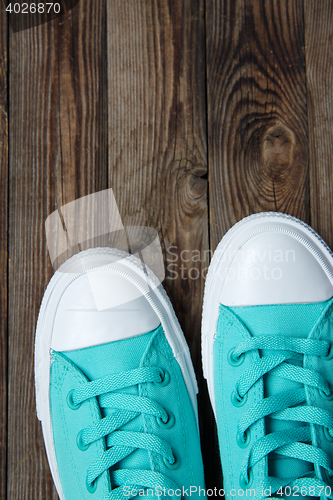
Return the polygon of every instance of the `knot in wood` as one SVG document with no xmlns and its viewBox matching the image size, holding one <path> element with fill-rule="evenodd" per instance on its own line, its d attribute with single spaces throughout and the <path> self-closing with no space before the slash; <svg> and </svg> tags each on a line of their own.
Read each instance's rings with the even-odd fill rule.
<svg viewBox="0 0 333 500">
<path fill-rule="evenodd" d="M 265 168 L 269 177 L 274 178 L 279 177 L 292 165 L 294 158 L 296 142 L 295 136 L 292 131 L 282 124 L 277 124 L 269 128 L 264 135 L 262 145 L 262 154 Z"/>
</svg>

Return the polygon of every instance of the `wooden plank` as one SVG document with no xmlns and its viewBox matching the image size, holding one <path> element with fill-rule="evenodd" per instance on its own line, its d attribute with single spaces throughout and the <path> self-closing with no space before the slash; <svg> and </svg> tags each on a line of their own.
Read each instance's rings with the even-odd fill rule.
<svg viewBox="0 0 333 500">
<path fill-rule="evenodd" d="M 57 500 L 46 457 L 40 424 L 36 418 L 33 368 L 35 327 L 42 295 L 52 273 L 46 246 L 44 225 L 46 217 L 61 205 L 81 196 L 107 188 L 107 141 L 105 133 L 107 129 L 106 80 L 106 30 L 105 1 L 86 0 L 63 17 L 35 28 L 10 35 L 10 172 L 9 307 L 9 380 L 8 483 L 8 500 Z"/>
<path fill-rule="evenodd" d="M 206 159 L 204 81 L 203 8 L 201 1 L 129 1 L 125 3 L 119 0 L 108 5 L 108 18 L 109 170 L 110 185 L 113 189 L 122 218 L 125 225 L 147 225 L 158 229 L 167 261 L 171 261 L 170 251 L 180 256 L 181 250 L 207 249 L 207 231 L 206 180 L 201 178 L 207 172 Z M 179 276 L 174 281 L 172 272 L 167 270 L 166 285 L 176 305 L 185 330 L 189 333 L 188 340 L 197 344 L 198 327 L 195 305 L 200 303 L 202 291 L 202 280 L 181 279 L 179 265 L 172 268 Z M 187 276 L 194 262 L 183 262 L 185 269 L 183 274 Z M 201 272 L 202 262 L 197 267 Z M 173 244 L 177 249 L 170 249 Z"/>
<path fill-rule="evenodd" d="M 200 336 L 201 311 L 204 281 L 202 277 L 208 264 L 208 237 L 206 123 L 204 5 L 203 0 L 117 0 L 108 3 L 108 55 L 109 179 L 125 226 L 135 225 L 152 227 L 158 230 L 166 264 L 166 279 L 163 283 L 171 299 L 190 347 L 200 387 L 200 412 L 202 420 L 202 439 L 204 455 L 207 460 L 207 484 L 214 484 L 219 461 L 218 454 L 212 459 L 213 438 L 212 433 L 214 426 L 206 389 L 201 373 Z"/>
<path fill-rule="evenodd" d="M 7 207 L 8 199 L 8 95 L 7 83 L 8 75 L 8 57 L 7 18 L 3 4 L 0 4 L 0 194 L 1 192 L 0 201 L 0 306 L 1 310 L 0 319 L 0 423 L 0 498 L 6 500 L 7 490 L 7 277 L 8 255 L 7 251 L 8 239 L 8 211 Z"/>
<path fill-rule="evenodd" d="M 222 2 L 206 0 L 208 126 L 210 202 L 210 224 L 211 246 L 213 250 L 223 235 L 236 221 L 255 212 L 272 210 L 286 212 L 309 222 L 309 192 L 307 138 L 307 110 L 304 51 L 303 4 L 302 0 L 245 0 L 226 0 Z"/>
<path fill-rule="evenodd" d="M 159 230 L 166 261 L 171 263 L 173 251 L 179 257 L 177 266 L 168 270 L 165 284 L 173 299 L 190 342 L 197 344 L 198 324 L 195 306 L 200 304 L 202 293 L 202 279 L 180 279 L 180 254 L 181 250 L 207 249 L 207 204 L 206 200 L 207 184 L 203 177 L 207 171 L 206 157 L 204 69 L 203 6 L 201 1 L 129 1 L 124 3 L 119 0 L 108 5 L 109 171 L 110 185 L 113 189 L 122 218 L 125 225 L 149 225 Z M 185 269 L 182 274 L 187 276 L 194 262 L 183 262 Z M 173 280 L 173 270 L 178 273 L 178 278 Z M 198 263 L 197 269 L 201 272 L 202 262 Z M 177 249 L 170 249 L 173 244 Z"/>
<path fill-rule="evenodd" d="M 333 153 L 333 117 L 332 86 L 333 42 L 333 3 L 329 0 L 323 0 L 319 2 L 305 0 L 304 7 L 305 39 L 306 71 L 308 115 L 309 137 L 309 158 L 311 223 L 328 244 L 333 249 L 333 199 L 332 195 L 333 177 L 332 157 Z"/>
</svg>

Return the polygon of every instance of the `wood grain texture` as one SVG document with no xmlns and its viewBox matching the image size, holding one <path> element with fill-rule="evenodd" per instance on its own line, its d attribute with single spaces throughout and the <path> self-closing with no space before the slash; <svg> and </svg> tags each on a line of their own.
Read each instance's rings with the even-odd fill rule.
<svg viewBox="0 0 333 500">
<path fill-rule="evenodd" d="M 246 0 L 226 0 L 222 2 L 206 0 L 207 64 L 208 125 L 210 206 L 210 223 L 211 245 L 213 250 L 227 229 L 243 217 L 255 212 L 272 210 L 286 212 L 309 221 L 309 193 L 307 135 L 307 124 L 303 20 L 303 2 L 296 0 Z"/>
<path fill-rule="evenodd" d="M 203 6 L 201 1 L 131 1 L 123 2 L 119 0 L 108 5 L 109 173 L 110 185 L 113 189 L 124 224 L 151 226 L 159 230 L 166 262 L 176 259 L 170 252 L 177 253 L 177 265 L 166 270 L 166 284 L 190 343 L 197 342 L 199 316 L 197 308 L 202 301 L 202 279 L 188 279 L 189 270 L 195 263 L 184 263 L 183 280 L 180 276 L 180 254 L 181 250 L 207 249 L 207 180 L 200 178 L 207 173 L 206 155 L 204 71 Z M 200 261 L 196 267 L 200 272 L 203 266 Z M 173 270 L 179 275 L 174 279 Z"/>
<path fill-rule="evenodd" d="M 305 0 L 304 5 L 305 40 L 306 70 L 307 97 L 309 133 L 309 156 L 310 190 L 311 223 L 328 244 L 333 249 L 333 199 L 332 195 L 333 183 L 333 167 L 332 163 L 333 149 L 333 95 L 332 78 L 333 56 L 333 3 L 329 0 L 323 0 L 319 2 Z"/>
<path fill-rule="evenodd" d="M 110 185 L 114 192 L 123 221 L 125 225 L 145 225 L 153 227 L 159 231 L 167 264 L 177 257 L 176 265 L 166 269 L 166 286 L 175 306 L 195 358 L 199 352 L 198 338 L 200 330 L 200 306 L 202 298 L 203 280 L 188 277 L 193 266 L 197 271 L 191 271 L 194 278 L 205 266 L 205 262 L 193 262 L 189 254 L 194 250 L 202 251 L 208 248 L 206 180 L 201 178 L 207 173 L 206 156 L 204 54 L 203 22 L 204 16 L 202 0 L 166 1 L 146 0 L 122 2 L 118 0 L 108 4 L 109 173 Z M 184 267 L 182 280 L 180 256 L 182 250 L 188 251 L 183 262 Z"/>
<path fill-rule="evenodd" d="M 9 274 L 9 386 L 8 479 L 8 500 L 57 500 L 57 496 L 47 462 L 40 424 L 36 418 L 33 370 L 35 326 L 42 295 L 52 273 L 46 246 L 44 225 L 46 217 L 58 207 L 78 197 L 107 188 L 107 154 L 106 57 L 105 53 L 106 39 L 105 3 L 91 0 L 79 4 L 73 11 L 49 23 L 10 36 L 10 155 Z"/>
<path fill-rule="evenodd" d="M 8 74 L 8 48 L 7 25 L 7 17 L 2 2 L 0 5 L 0 306 L 1 310 L 0 317 L 0 498 L 6 500 L 7 480 L 7 276 L 8 254 L 7 250 L 8 240 L 8 90 L 7 86 Z"/>
<path fill-rule="evenodd" d="M 214 425 L 205 383 L 202 378 L 200 339 L 201 313 L 205 269 L 209 263 L 208 242 L 206 126 L 204 6 L 203 0 L 129 0 L 125 2 L 117 0 L 108 4 L 108 55 L 109 185 L 113 190 L 125 226 L 149 226 L 157 229 L 162 245 L 166 270 L 165 286 L 189 344 L 200 387 L 200 406 L 203 452 L 206 459 L 208 484 L 214 483 L 219 464 L 218 455 L 213 456 L 214 437 L 213 433 Z"/>
</svg>

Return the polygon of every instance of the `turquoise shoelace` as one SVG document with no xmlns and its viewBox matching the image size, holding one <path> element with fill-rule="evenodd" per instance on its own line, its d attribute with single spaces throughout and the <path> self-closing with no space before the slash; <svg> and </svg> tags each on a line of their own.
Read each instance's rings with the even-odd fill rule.
<svg viewBox="0 0 333 500">
<path fill-rule="evenodd" d="M 168 384 L 170 377 L 168 372 L 156 367 L 140 368 L 108 376 L 88 383 L 68 393 L 67 402 L 72 409 L 78 409 L 84 401 L 97 397 L 100 408 L 113 408 L 113 413 L 103 418 L 95 424 L 82 430 L 77 437 L 77 445 L 83 452 L 95 441 L 105 438 L 106 442 L 106 451 L 91 464 L 87 472 L 86 487 L 92 493 L 97 489 L 99 476 L 137 449 L 143 449 L 161 455 L 166 468 L 175 469 L 180 465 L 178 456 L 168 443 L 156 435 L 141 431 L 132 431 L 120 430 L 124 425 L 142 414 L 153 416 L 162 428 L 170 428 L 175 424 L 174 416 L 166 411 L 160 404 L 146 397 L 133 394 L 125 394 L 117 391 L 144 383 L 153 383 L 162 387 Z M 127 491 L 124 495 L 124 486 L 137 490 L 147 488 L 163 490 L 163 488 L 175 490 L 178 486 L 165 475 L 156 471 L 141 469 L 120 469 L 111 471 L 111 477 L 112 491 L 101 500 L 112 500 L 134 498 Z"/>
<path fill-rule="evenodd" d="M 288 391 L 264 398 L 244 413 L 238 424 L 237 442 L 240 447 L 249 448 L 241 468 L 240 483 L 244 489 L 249 488 L 253 481 L 253 468 L 258 462 L 272 453 L 305 461 L 313 464 L 315 470 L 301 477 L 285 480 L 269 476 L 262 488 L 270 488 L 272 495 L 287 486 L 293 491 L 303 492 L 303 496 L 331 498 L 332 474 L 332 462 L 328 454 L 312 445 L 310 424 L 322 426 L 327 440 L 333 441 L 333 412 L 306 404 L 305 387 L 317 388 L 323 398 L 333 400 L 333 391 L 326 379 L 318 372 L 290 363 L 290 360 L 303 360 L 304 355 L 316 356 L 330 361 L 333 357 L 333 349 L 331 343 L 323 340 L 266 336 L 260 336 L 243 342 L 229 352 L 229 363 L 237 367 L 244 361 L 244 357 L 250 350 L 272 350 L 273 354 L 264 355 L 241 375 L 232 394 L 232 401 L 235 406 L 243 405 L 252 386 L 266 374 L 271 372 L 280 377 L 301 383 L 305 386 L 292 392 Z M 309 424 L 285 431 L 276 431 L 266 435 L 251 445 L 251 426 L 264 417 L 286 421 L 294 421 Z M 315 471 L 321 469 L 322 480 Z"/>
</svg>

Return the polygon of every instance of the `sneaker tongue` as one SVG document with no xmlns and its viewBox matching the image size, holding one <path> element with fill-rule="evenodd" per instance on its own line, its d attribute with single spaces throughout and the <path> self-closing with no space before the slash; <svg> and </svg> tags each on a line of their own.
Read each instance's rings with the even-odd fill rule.
<svg viewBox="0 0 333 500">
<path fill-rule="evenodd" d="M 115 374 L 138 368 L 154 336 L 161 327 L 159 327 L 155 330 L 139 336 L 92 347 L 62 353 L 74 363 L 87 377 L 91 381 L 104 377 L 111 374 Z M 150 461 L 149 456 L 146 450 L 137 449 L 132 453 L 117 464 L 114 468 L 131 468 L 150 469 Z M 141 416 L 131 421 L 122 427 L 121 430 L 134 431 L 141 431 L 143 428 L 143 421 Z M 130 394 L 138 394 L 137 387 L 132 387 L 123 389 L 119 392 Z M 102 409 L 102 416 L 107 416 L 115 411 L 109 408 Z"/>
<path fill-rule="evenodd" d="M 156 330 L 134 337 L 99 345 L 71 351 L 61 352 L 69 359 L 83 372 L 90 381 L 104 377 L 111 374 L 115 374 L 134 369 L 139 367 L 142 358 Z"/>
<path fill-rule="evenodd" d="M 321 303 L 276 305 L 265 305 L 241 307 L 232 307 L 233 312 L 242 320 L 253 336 L 275 335 L 278 336 L 307 338 L 323 310 L 326 306 L 328 302 L 319 302 Z M 273 453 L 268 456 L 268 475 L 283 479 L 300 477 L 313 470 L 313 465 L 301 460 L 286 457 Z M 273 373 L 269 373 L 264 378 L 264 393 L 266 397 L 278 394 L 287 391 L 293 391 L 301 387 L 302 384 L 279 377 Z M 265 419 L 266 429 L 266 433 L 294 428 L 305 424 L 302 423 L 276 420 L 269 417 Z M 266 355 L 273 354 L 271 350 L 263 350 L 262 354 Z M 294 364 L 301 365 L 301 361 L 293 361 Z"/>
<path fill-rule="evenodd" d="M 304 304 L 263 305 L 242 307 L 231 307 L 232 311 L 243 321 L 253 336 L 266 335 L 276 335 L 288 337 L 296 337 L 307 338 L 315 323 L 326 306 L 328 302 L 324 302 Z"/>
</svg>

